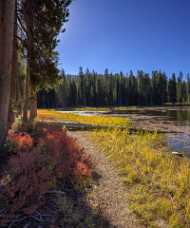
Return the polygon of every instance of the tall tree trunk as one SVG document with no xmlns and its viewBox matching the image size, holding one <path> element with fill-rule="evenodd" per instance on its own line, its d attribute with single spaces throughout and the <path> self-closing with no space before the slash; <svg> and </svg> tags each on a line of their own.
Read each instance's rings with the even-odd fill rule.
<svg viewBox="0 0 190 228">
<path fill-rule="evenodd" d="M 25 6 L 25 12 L 24 16 L 26 25 L 27 35 L 27 71 L 25 89 L 25 101 L 23 113 L 23 125 L 28 125 L 30 121 L 30 118 L 28 114 L 29 111 L 31 90 L 31 75 L 32 57 L 32 48 L 33 40 L 32 36 L 33 24 L 33 17 L 32 2 L 31 0 L 27 0 Z"/>
<path fill-rule="evenodd" d="M 29 69 L 29 65 L 27 65 L 27 72 L 25 81 L 24 90 L 24 100 L 23 113 L 23 117 L 22 119 L 23 125 L 27 125 L 28 121 L 28 116 L 29 102 L 30 86 L 30 76 Z"/>
<path fill-rule="evenodd" d="M 6 136 L 7 131 L 8 127 L 8 119 L 9 107 L 10 97 L 11 79 L 12 67 L 13 45 L 14 32 L 15 10 L 15 0 L 0 0 L 0 145 L 2 144 Z"/>
<path fill-rule="evenodd" d="M 35 90 L 33 90 L 31 95 L 31 99 L 30 114 L 30 122 L 33 123 L 33 122 L 37 116 L 37 95 Z"/>
<path fill-rule="evenodd" d="M 18 56 L 17 49 L 18 51 L 17 34 L 17 7 L 15 7 L 15 14 L 14 31 L 14 35 L 13 48 L 12 65 L 11 85 L 11 95 L 9 107 L 9 115 L 8 120 L 10 128 L 11 126 L 15 120 L 15 108 L 17 105 L 16 92 L 17 94 L 16 85 L 17 80 L 16 80 L 18 73 Z"/>
<path fill-rule="evenodd" d="M 18 116 L 22 116 L 23 109 L 24 103 L 24 83 L 20 76 L 21 72 L 20 71 L 20 64 L 18 62 L 18 58 L 17 61 L 17 74 L 16 72 L 15 77 L 16 93 L 16 97 L 17 111 L 16 115 Z"/>
</svg>

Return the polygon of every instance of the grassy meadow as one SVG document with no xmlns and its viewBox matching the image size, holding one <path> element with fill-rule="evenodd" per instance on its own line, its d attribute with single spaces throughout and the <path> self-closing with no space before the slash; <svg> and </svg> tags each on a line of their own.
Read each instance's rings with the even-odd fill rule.
<svg viewBox="0 0 190 228">
<path fill-rule="evenodd" d="M 175 228 L 190 227 L 190 159 L 173 156 L 164 145 L 164 137 L 156 133 L 152 134 L 148 133 L 144 133 L 130 134 L 128 130 L 131 122 L 125 118 L 97 116 L 81 116 L 76 114 L 57 112 L 54 110 L 38 110 L 38 118 L 42 120 L 44 119 L 68 121 L 86 124 L 117 126 L 126 126 L 126 130 L 113 129 L 92 131 L 90 135 L 92 139 L 103 152 L 118 171 L 125 185 L 128 195 L 131 212 L 135 213 L 142 223 L 149 227 L 164 227 Z"/>
<path fill-rule="evenodd" d="M 70 113 L 56 112 L 58 111 L 52 110 L 38 110 L 38 118 L 41 120 L 47 120 L 66 121 L 75 122 L 77 123 L 93 125 L 102 126 L 111 126 L 109 127 L 116 126 L 124 126 L 128 127 L 130 123 L 128 119 L 126 118 L 116 117 L 98 116 L 81 116 L 76 114 Z"/>
<path fill-rule="evenodd" d="M 122 178 L 129 196 L 130 209 L 139 217 L 142 223 L 149 227 L 169 227 L 171 228 L 190 227 L 190 162 L 187 158 L 177 158 L 171 155 L 162 144 L 162 138 L 156 134 L 144 134 L 130 135 L 127 130 L 123 131 L 116 130 L 114 131 L 99 131 L 92 133 L 92 137 L 106 155 L 117 169 Z"/>
</svg>

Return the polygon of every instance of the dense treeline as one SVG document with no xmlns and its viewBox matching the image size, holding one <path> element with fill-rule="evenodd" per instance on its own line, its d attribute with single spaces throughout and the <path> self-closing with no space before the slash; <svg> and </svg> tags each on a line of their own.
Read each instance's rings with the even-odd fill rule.
<svg viewBox="0 0 190 228">
<path fill-rule="evenodd" d="M 168 102 L 173 104 L 178 103 L 190 103 L 190 76 L 179 73 L 179 75 L 173 74 L 169 76 L 160 71 L 153 71 L 151 75 L 142 71 L 138 71 L 135 75 L 132 71 L 128 74 L 119 73 L 113 74 L 106 69 L 104 74 L 99 74 L 94 71 L 89 71 L 88 69 L 84 72 L 81 67 L 78 75 L 66 75 L 62 73 L 59 85 L 56 89 L 48 91 L 40 91 L 38 94 L 38 105 L 45 108 L 75 106 L 114 106 L 137 105 L 162 105 Z"/>
</svg>

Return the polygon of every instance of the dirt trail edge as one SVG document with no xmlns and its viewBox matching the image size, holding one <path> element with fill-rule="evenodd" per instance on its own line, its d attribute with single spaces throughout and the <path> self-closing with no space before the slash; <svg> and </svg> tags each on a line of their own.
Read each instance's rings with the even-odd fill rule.
<svg viewBox="0 0 190 228">
<path fill-rule="evenodd" d="M 95 170 L 99 178 L 99 182 L 97 186 L 93 188 L 93 192 L 89 196 L 89 202 L 92 204 L 97 204 L 97 208 L 101 211 L 102 215 L 107 218 L 114 227 L 123 228 L 139 228 L 144 226 L 139 225 L 137 220 L 133 214 L 131 214 L 128 208 L 127 191 L 126 187 L 123 184 L 116 170 L 112 166 L 105 156 L 102 152 L 98 150 L 97 145 L 89 138 L 90 132 L 74 131 L 76 132 L 68 132 L 72 137 L 76 138 L 79 144 L 85 149 L 86 153 L 90 154 L 93 162 L 95 166 Z"/>
</svg>

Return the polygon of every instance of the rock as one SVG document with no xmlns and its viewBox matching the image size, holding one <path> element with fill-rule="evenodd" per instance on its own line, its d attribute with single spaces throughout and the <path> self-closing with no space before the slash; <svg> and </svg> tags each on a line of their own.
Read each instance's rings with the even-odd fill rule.
<svg viewBox="0 0 190 228">
<path fill-rule="evenodd" d="M 174 151 L 171 153 L 176 156 L 183 157 L 184 157 L 184 154 L 180 152 Z"/>
</svg>

